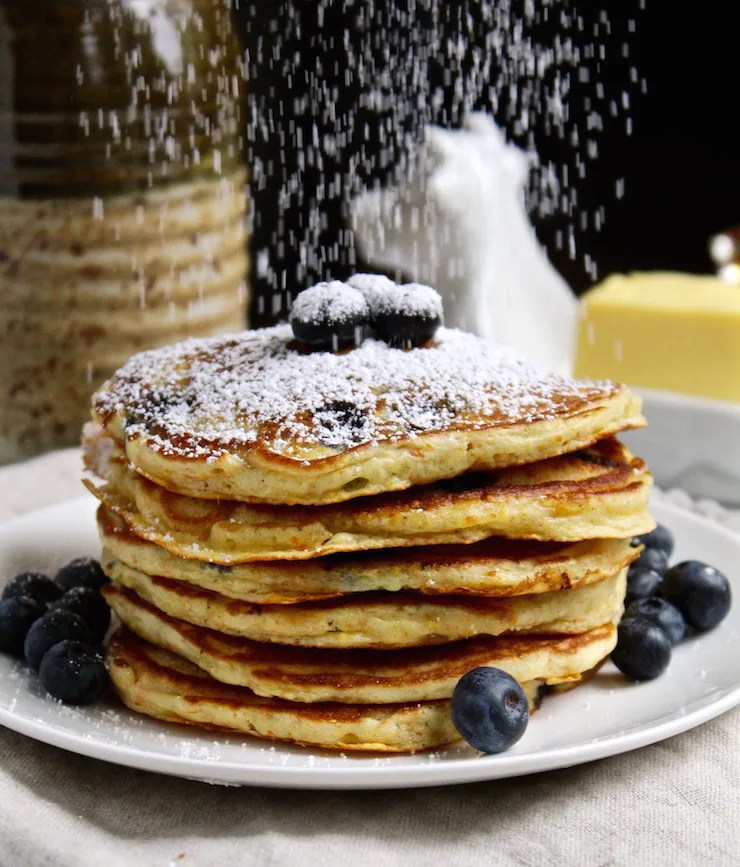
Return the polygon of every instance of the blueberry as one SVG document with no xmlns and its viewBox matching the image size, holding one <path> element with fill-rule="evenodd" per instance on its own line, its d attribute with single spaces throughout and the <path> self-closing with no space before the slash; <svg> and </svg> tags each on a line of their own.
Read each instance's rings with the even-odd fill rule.
<svg viewBox="0 0 740 867">
<path fill-rule="evenodd" d="M 70 704 L 84 705 L 93 702 L 104 692 L 108 682 L 108 674 L 101 654 L 98 650 L 79 641 L 66 639 L 52 646 L 43 657 L 39 670 L 40 681 L 49 694 L 54 698 Z"/>
<path fill-rule="evenodd" d="M 68 610 L 56 609 L 48 612 L 33 624 L 26 635 L 24 646 L 25 659 L 34 670 L 38 670 L 44 655 L 53 646 L 66 639 L 70 639 L 86 643 L 90 643 L 90 632 L 87 626 L 80 616 Z"/>
<path fill-rule="evenodd" d="M 626 593 L 625 604 L 628 605 L 635 600 L 655 596 L 659 594 L 662 583 L 662 576 L 657 572 L 649 568 L 643 567 L 631 567 L 628 572 L 627 579 L 627 589 Z"/>
<path fill-rule="evenodd" d="M 172 410 L 181 411 L 185 408 L 190 407 L 196 402 L 195 394 L 177 395 L 159 388 L 144 390 L 139 397 L 135 408 L 127 413 L 124 425 L 127 429 L 135 426 L 139 426 L 153 433 L 157 425 L 161 424 L 162 418 Z"/>
<path fill-rule="evenodd" d="M 397 290 L 397 284 L 384 275 L 359 273 L 354 275 L 347 280 L 348 285 L 358 290 L 364 297 L 368 306 L 371 320 L 375 318 L 380 307 L 389 294 Z"/>
<path fill-rule="evenodd" d="M 494 667 L 478 667 L 468 672 L 458 681 L 452 696 L 451 711 L 453 723 L 463 738 L 474 748 L 485 753 L 499 753 L 514 745 L 524 735 L 529 719 L 529 708 L 526 696 L 520 684 L 508 673 Z"/>
<path fill-rule="evenodd" d="M 46 606 L 61 596 L 62 592 L 58 586 L 46 575 L 36 572 L 26 572 L 15 576 L 5 587 L 2 593 L 2 599 L 23 596 L 33 599 L 41 605 Z"/>
<path fill-rule="evenodd" d="M 671 531 L 663 525 L 659 524 L 654 530 L 648 533 L 637 537 L 633 540 L 634 544 L 641 544 L 648 548 L 653 548 L 664 551 L 669 559 L 673 552 L 675 543 L 674 537 Z"/>
<path fill-rule="evenodd" d="M 631 569 L 646 568 L 650 569 L 662 575 L 666 571 L 668 564 L 668 554 L 662 549 L 646 547 L 640 554 L 637 560 L 632 564 Z"/>
<path fill-rule="evenodd" d="M 622 621 L 618 628 L 618 643 L 611 655 L 612 661 L 618 669 L 632 679 L 639 681 L 654 679 L 664 672 L 671 659 L 671 643 L 665 631 L 647 619 L 638 616 Z"/>
<path fill-rule="evenodd" d="M 105 600 L 98 592 L 86 587 L 76 587 L 66 593 L 50 607 L 54 610 L 68 610 L 80 616 L 89 629 L 92 642 L 96 644 L 102 641 L 110 624 L 110 610 Z"/>
<path fill-rule="evenodd" d="M 36 620 L 44 614 L 44 607 L 31 597 L 14 596 L 0 600 L 0 651 L 19 656 L 23 656 L 23 646 L 26 635 Z"/>
<path fill-rule="evenodd" d="M 320 283 L 300 293 L 296 298 L 290 313 L 289 320 L 294 334 L 297 339 L 316 349 L 325 349 L 336 350 L 341 347 L 361 344 L 369 318 L 369 310 L 366 300 L 359 291 L 338 280 L 326 283 Z"/>
<path fill-rule="evenodd" d="M 706 631 L 717 625 L 728 613 L 731 603 L 731 588 L 725 575 L 713 567 L 699 561 L 691 560 L 679 563 L 668 570 L 665 575 L 662 590 L 662 596 L 678 608 L 689 625 L 700 631 Z"/>
<path fill-rule="evenodd" d="M 391 345 L 400 348 L 408 348 L 422 345 L 431 340 L 442 323 L 443 317 L 442 300 L 439 294 L 430 287 L 419 284 L 407 284 L 399 287 L 382 300 L 372 323 L 379 337 Z"/>
<path fill-rule="evenodd" d="M 638 616 L 650 621 L 655 625 L 663 629 L 673 646 L 681 642 L 685 634 L 685 624 L 682 614 L 674 605 L 659 597 L 637 599 L 628 606 L 623 619 L 625 620 Z"/>
<path fill-rule="evenodd" d="M 56 584 L 65 592 L 77 586 L 82 586 L 97 590 L 107 583 L 107 578 L 99 562 L 91 558 L 81 557 L 73 560 L 58 571 L 55 578 Z"/>
<path fill-rule="evenodd" d="M 346 448 L 368 440 L 370 436 L 370 426 L 368 414 L 355 404 L 347 401 L 333 401 L 321 407 L 313 413 L 313 421 L 318 427 L 318 439 L 324 446 L 338 446 Z"/>
</svg>

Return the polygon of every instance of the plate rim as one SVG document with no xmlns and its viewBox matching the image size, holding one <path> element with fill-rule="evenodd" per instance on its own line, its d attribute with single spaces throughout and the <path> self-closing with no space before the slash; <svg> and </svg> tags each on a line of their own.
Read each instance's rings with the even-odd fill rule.
<svg viewBox="0 0 740 867">
<path fill-rule="evenodd" d="M 428 764 L 390 766 L 376 763 L 368 756 L 366 766 L 360 767 L 355 760 L 343 767 L 255 765 L 227 760 L 164 755 L 123 744 L 104 742 L 52 726 L 45 722 L 16 715 L 12 710 L 0 707 L 0 725 L 33 739 L 75 754 L 131 768 L 215 784 L 310 790 L 353 790 L 418 788 L 505 779 L 575 766 L 618 755 L 662 741 L 710 721 L 740 704 L 740 684 L 739 680 L 735 685 L 718 692 L 715 697 L 697 700 L 698 708 L 679 714 L 679 709 L 662 721 L 630 731 L 601 736 L 593 740 L 519 755 L 473 756 L 436 762 L 430 750 Z M 682 506 L 657 499 L 651 505 L 659 512 L 689 520 L 723 537 L 740 548 L 740 535 L 719 523 Z M 93 502 L 92 497 L 82 496 L 24 513 L 0 524 L 1 530 L 47 512 Z M 386 754 L 379 761 L 393 760 L 395 754 Z M 649 682 L 634 688 L 649 688 Z M 271 744 L 278 754 L 280 744 Z"/>
<path fill-rule="evenodd" d="M 740 402 L 711 398 L 679 392 L 638 386 L 633 386 L 634 390 L 642 397 L 644 402 L 676 411 L 705 413 L 710 412 L 723 416 L 732 421 L 740 421 Z"/>
</svg>

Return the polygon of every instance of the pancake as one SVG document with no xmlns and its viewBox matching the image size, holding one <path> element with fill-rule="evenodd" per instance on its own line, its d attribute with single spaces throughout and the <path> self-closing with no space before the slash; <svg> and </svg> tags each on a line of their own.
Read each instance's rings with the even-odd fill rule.
<svg viewBox="0 0 740 867">
<path fill-rule="evenodd" d="M 108 462 L 108 483 L 85 482 L 91 491 L 111 509 L 121 515 L 135 534 L 181 557 L 226 565 L 251 561 L 305 559 L 346 551 L 477 542 L 493 536 L 567 542 L 595 538 L 626 538 L 650 531 L 655 525 L 647 510 L 652 480 L 641 459 L 635 458 L 617 440 L 607 439 L 578 452 L 524 466 L 474 474 L 409 491 L 322 507 L 280 507 L 182 497 L 150 482 L 114 458 Z"/>
<path fill-rule="evenodd" d="M 409 752 L 440 747 L 458 740 L 459 736 L 451 721 L 449 701 L 443 700 L 422 703 L 361 705 L 330 703 L 311 705 L 258 696 L 247 688 L 224 685 L 214 680 L 196 666 L 165 650 L 152 646 L 125 630 L 119 630 L 110 641 L 107 662 L 113 683 L 120 697 L 132 710 L 169 722 L 188 724 L 226 734 L 247 734 L 262 738 L 346 751 Z M 579 685 L 581 677 L 561 685 L 548 687 L 542 681 L 532 680 L 522 684 L 533 712 L 544 693 Z"/>
<path fill-rule="evenodd" d="M 322 505 L 426 484 L 472 471 L 526 464 L 580 449 L 616 432 L 643 425 L 640 399 L 625 386 L 608 383 L 586 383 L 540 372 L 512 351 L 459 331 L 440 329 L 432 344 L 405 351 L 368 338 L 358 348 L 340 353 L 302 351 L 287 324 L 222 338 L 194 340 L 134 355 L 93 397 L 93 419 L 123 447 L 135 470 L 173 492 L 192 497 L 292 505 Z"/>
<path fill-rule="evenodd" d="M 161 576 L 149 576 L 118 561 L 104 557 L 103 568 L 115 584 L 129 589 L 166 614 L 194 625 L 257 641 L 304 647 L 331 648 L 395 648 L 442 644 L 478 635 L 496 636 L 506 633 L 578 634 L 619 618 L 622 612 L 626 585 L 626 570 L 597 584 L 549 593 L 504 598 L 464 596 L 425 596 L 415 593 L 358 593 L 338 599 L 289 605 L 260 605 L 236 600 Z"/>
<path fill-rule="evenodd" d="M 345 704 L 388 704 L 449 698 L 458 680 L 466 671 L 484 664 L 501 668 L 521 682 L 537 679 L 550 683 L 566 681 L 594 667 L 611 652 L 616 642 L 616 627 L 610 622 L 579 635 L 551 636 L 478 637 L 436 647 L 424 647 L 399 650 L 341 650 L 288 647 L 251 641 L 192 625 L 164 614 L 132 591 L 112 584 L 102 589 L 106 599 L 123 624 L 145 641 L 178 654 L 223 683 L 247 687 L 259 695 L 299 702 L 337 702 Z"/>
<path fill-rule="evenodd" d="M 639 548 L 632 547 L 629 540 L 589 540 L 573 543 L 552 543 L 492 538 L 475 544 L 364 552 L 351 555 L 341 554 L 301 561 L 247 563 L 228 566 L 180 558 L 161 547 L 137 537 L 120 517 L 101 504 L 97 517 L 98 531 L 104 547 L 103 560 L 116 559 L 141 572 L 185 582 L 230 598 L 260 604 L 287 604 L 333 598 L 355 593 L 374 591 L 414 591 L 428 595 L 448 594 L 503 597 L 557 591 L 599 582 L 627 567 L 639 554 Z"/>
</svg>

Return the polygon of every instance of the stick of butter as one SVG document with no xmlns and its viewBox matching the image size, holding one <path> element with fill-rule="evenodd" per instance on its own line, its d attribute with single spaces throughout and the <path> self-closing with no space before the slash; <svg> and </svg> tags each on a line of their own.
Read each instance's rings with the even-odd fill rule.
<svg viewBox="0 0 740 867">
<path fill-rule="evenodd" d="M 612 276 L 582 296 L 574 374 L 579 378 L 612 379 L 632 385 L 730 401 L 740 401 L 740 285 L 728 283 L 715 277 L 665 272 L 651 272 Z"/>
</svg>

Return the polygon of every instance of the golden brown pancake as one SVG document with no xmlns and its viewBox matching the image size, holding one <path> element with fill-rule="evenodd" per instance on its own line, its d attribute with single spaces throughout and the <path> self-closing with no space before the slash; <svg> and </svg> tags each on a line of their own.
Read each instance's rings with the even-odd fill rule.
<svg viewBox="0 0 740 867">
<path fill-rule="evenodd" d="M 120 515 L 135 534 L 181 557 L 225 565 L 263 560 L 307 559 L 344 551 L 477 542 L 493 536 L 567 542 L 595 538 L 627 538 L 651 530 L 655 525 L 647 509 L 652 480 L 641 459 L 635 458 L 618 441 L 609 439 L 584 450 L 533 464 L 466 476 L 416 489 L 322 507 L 280 507 L 182 497 L 150 482 L 114 458 L 107 464 L 108 483 L 87 485 L 104 504 Z"/>
<path fill-rule="evenodd" d="M 118 561 L 104 558 L 103 568 L 116 585 L 129 589 L 166 614 L 194 625 L 253 640 L 303 647 L 332 648 L 396 648 L 443 644 L 478 635 L 526 634 L 531 633 L 578 634 L 621 617 L 626 584 L 626 570 L 599 583 L 562 591 L 504 598 L 465 596 L 426 596 L 416 593 L 361 592 L 334 599 L 285 605 L 261 605 L 235 600 L 186 583 L 159 576 L 149 576 Z"/>
<path fill-rule="evenodd" d="M 102 505 L 98 508 L 97 523 L 105 560 L 116 559 L 141 572 L 185 582 L 239 600 L 261 604 L 288 604 L 340 597 L 352 593 L 414 591 L 428 595 L 451 594 L 501 597 L 550 592 L 597 583 L 627 567 L 640 553 L 627 539 L 598 539 L 572 543 L 551 543 L 494 537 L 471 545 L 430 546 L 422 548 L 394 549 L 335 555 L 307 560 L 248 563 L 227 566 L 178 557 L 161 547 L 136 536 L 121 517 Z"/>
<path fill-rule="evenodd" d="M 133 710 L 168 722 L 188 724 L 225 734 L 247 735 L 343 751 L 408 752 L 440 747 L 460 739 L 452 723 L 448 700 L 394 704 L 358 705 L 332 703 L 306 704 L 258 696 L 247 688 L 226 685 L 215 680 L 196 666 L 170 652 L 150 645 L 126 630 L 119 630 L 110 642 L 107 661 L 113 683 L 122 700 Z M 538 679 L 521 684 L 533 712 L 543 694 L 570 688 L 579 684 L 582 678 L 577 677 L 562 684 L 548 686 Z"/>
<path fill-rule="evenodd" d="M 247 687 L 259 695 L 310 703 L 332 701 L 351 704 L 412 702 L 449 698 L 460 676 L 479 665 L 490 665 L 503 669 L 521 682 L 537 679 L 560 683 L 590 669 L 611 652 L 616 641 L 616 627 L 610 622 L 582 634 L 563 636 L 537 635 L 529 636 L 479 637 L 435 647 L 408 648 L 400 650 L 342 650 L 289 647 L 251 641 L 192 625 L 165 614 L 128 589 L 109 584 L 102 591 L 113 610 L 126 627 L 148 642 L 178 654 L 222 682 Z"/>
<path fill-rule="evenodd" d="M 93 419 L 119 444 L 137 471 L 163 487 L 186 496 L 294 505 L 319 505 L 403 489 L 461 475 L 466 472 L 527 464 L 580 449 L 619 431 L 644 424 L 639 399 L 627 387 L 610 383 L 589 383 L 541 373 L 512 351 L 462 332 L 442 328 L 430 345 L 403 351 L 371 338 L 355 349 L 340 353 L 303 351 L 294 341 L 289 326 L 278 326 L 223 338 L 189 341 L 134 356 L 98 391 L 93 400 Z"/>
</svg>

